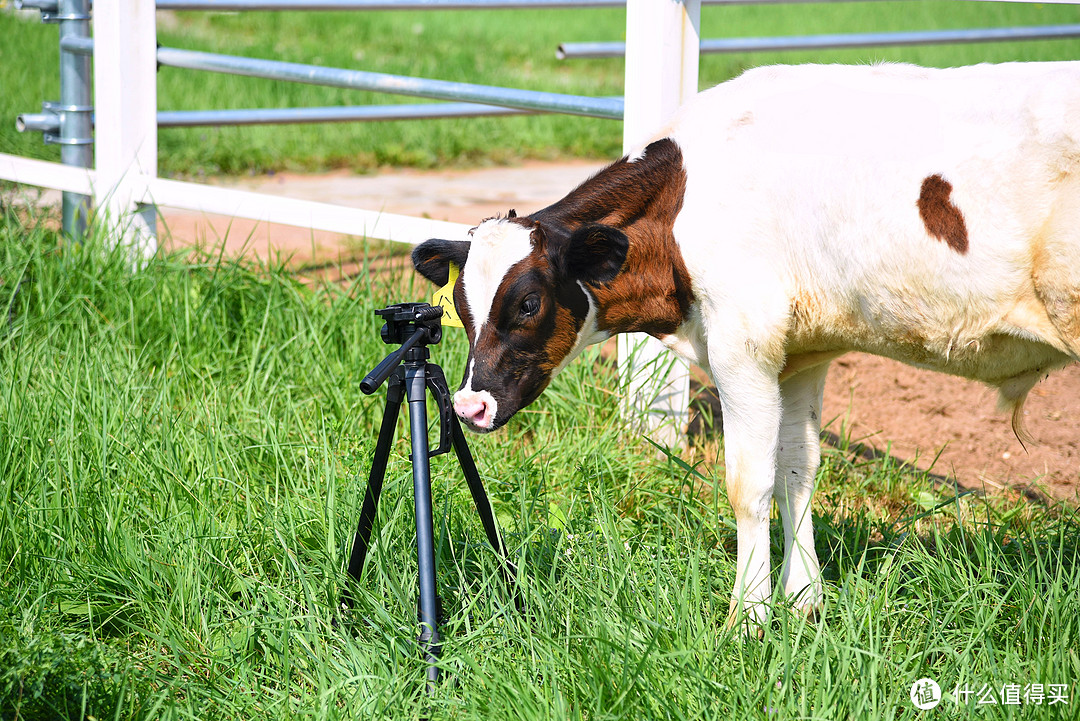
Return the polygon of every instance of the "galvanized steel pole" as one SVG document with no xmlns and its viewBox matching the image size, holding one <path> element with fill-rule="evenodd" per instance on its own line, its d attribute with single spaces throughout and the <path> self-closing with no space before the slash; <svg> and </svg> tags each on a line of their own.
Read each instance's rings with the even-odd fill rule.
<svg viewBox="0 0 1080 721">
<path fill-rule="evenodd" d="M 91 62 L 89 57 L 62 49 L 64 38 L 88 38 L 90 34 L 90 0 L 59 0 L 57 16 L 61 44 L 60 57 L 60 99 L 58 104 L 46 104 L 46 108 L 59 116 L 59 137 L 45 135 L 46 142 L 61 144 L 61 160 L 63 164 L 86 168 L 93 167 Z M 62 198 L 62 230 L 69 238 L 80 239 L 85 235 L 90 208 L 89 196 L 64 191 Z"/>
<path fill-rule="evenodd" d="M 458 118 L 536 114 L 544 112 L 523 110 L 471 103 L 426 103 L 412 104 L 283 108 L 268 108 L 159 111 L 156 115 L 158 128 L 213 126 L 280 125 L 287 124 L 354 122 Z M 16 129 L 20 132 L 41 132 L 55 135 L 59 134 L 59 118 L 53 113 L 24 113 L 16 117 Z"/>
</svg>

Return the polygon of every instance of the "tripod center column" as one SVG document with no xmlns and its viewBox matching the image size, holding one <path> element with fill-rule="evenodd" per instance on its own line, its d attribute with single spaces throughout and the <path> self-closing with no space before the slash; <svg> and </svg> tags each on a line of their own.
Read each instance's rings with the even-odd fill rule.
<svg viewBox="0 0 1080 721">
<path fill-rule="evenodd" d="M 405 386 L 409 408 L 418 560 L 419 589 L 420 643 L 429 665 L 428 672 L 429 687 L 437 680 L 438 668 L 434 665 L 439 652 L 439 637 L 437 627 L 437 606 L 435 570 L 433 519 L 426 405 L 426 358 L 412 359 L 407 358 L 405 365 Z"/>
</svg>

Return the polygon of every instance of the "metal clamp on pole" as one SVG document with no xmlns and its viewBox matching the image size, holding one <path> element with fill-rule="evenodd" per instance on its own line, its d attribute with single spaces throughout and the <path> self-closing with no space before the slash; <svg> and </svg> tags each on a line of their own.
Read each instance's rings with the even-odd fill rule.
<svg viewBox="0 0 1080 721">
<path fill-rule="evenodd" d="M 15 0 L 14 7 L 20 10 L 39 10 L 41 14 L 41 22 L 46 23 L 57 23 L 67 20 L 80 20 L 87 21 L 91 19 L 89 3 L 85 9 L 77 8 L 67 8 L 61 9 L 59 0 Z"/>
<path fill-rule="evenodd" d="M 63 105 L 57 102 L 45 101 L 42 105 L 44 111 L 40 114 L 28 114 L 17 116 L 16 127 L 20 133 L 29 130 L 42 132 L 44 143 L 66 146 L 88 146 L 94 143 L 92 135 L 81 137 L 65 137 L 60 130 L 65 126 L 78 128 L 85 127 L 92 127 L 92 119 L 93 107 L 80 105 Z M 68 121 L 67 114 L 85 113 L 91 117 L 88 123 L 83 117 L 73 121 Z"/>
<path fill-rule="evenodd" d="M 58 115 L 49 109 L 50 104 L 47 100 L 43 105 L 43 113 L 26 113 L 18 115 L 15 122 L 16 130 L 21 133 L 30 132 L 39 132 L 49 134 L 58 134 L 60 127 L 60 120 Z"/>
</svg>

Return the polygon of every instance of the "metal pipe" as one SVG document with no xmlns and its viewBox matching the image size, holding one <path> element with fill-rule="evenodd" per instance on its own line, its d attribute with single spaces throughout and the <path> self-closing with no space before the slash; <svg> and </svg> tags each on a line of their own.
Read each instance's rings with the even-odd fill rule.
<svg viewBox="0 0 1080 721">
<path fill-rule="evenodd" d="M 17 116 L 15 124 L 17 132 L 40 132 L 52 134 L 59 134 L 60 128 L 60 124 L 59 117 L 54 113 L 25 113 Z"/>
<path fill-rule="evenodd" d="M 301 11 L 390 10 L 464 10 L 624 8 L 627 0 L 158 0 L 157 9 L 166 10 L 227 11 L 231 12 L 252 11 L 276 11 L 297 10 Z M 823 1 L 819 0 L 701 0 L 704 5 L 751 5 L 794 4 Z M 866 1 L 862 0 L 830 0 L 834 1 Z M 30 0 L 38 2 L 46 2 L 49 0 Z"/>
<path fill-rule="evenodd" d="M 535 114 L 541 112 L 466 103 L 433 103 L 423 104 L 311 107 L 298 108 L 202 110 L 186 111 L 158 111 L 157 122 L 159 128 L 172 128 L 214 126 L 236 126 L 344 122 L 362 122 Z M 17 132 L 38 132 L 58 134 L 60 127 L 59 117 L 55 113 L 25 114 L 16 117 Z"/>
<path fill-rule="evenodd" d="M 286 81 L 454 101 L 471 101 L 478 104 L 538 112 L 554 112 L 612 119 L 622 119 L 623 99 L 614 97 L 600 98 L 496 87 L 336 68 L 160 47 L 157 54 L 159 65 Z M 93 40 L 89 38 L 72 38 L 62 41 L 61 45 L 67 52 L 89 55 L 93 54 Z"/>
<path fill-rule="evenodd" d="M 60 0 L 58 6 L 60 45 L 60 103 L 45 108 L 56 113 L 59 119 L 59 143 L 61 147 L 61 162 L 66 165 L 87 168 L 93 167 L 91 65 L 90 57 L 63 50 L 64 40 L 70 38 L 90 38 L 90 0 Z M 85 235 L 90 208 L 90 196 L 64 192 L 62 198 L 62 228 L 67 237 L 80 240 Z M 50 142 L 50 135 L 45 135 L 46 142 Z"/>
<path fill-rule="evenodd" d="M 33 10 L 35 9 L 48 14 L 56 13 L 58 10 L 58 0 L 15 0 L 14 5 L 15 9 L 22 10 Z"/>
<path fill-rule="evenodd" d="M 514 115 L 529 114 L 541 112 L 467 103 L 433 103 L 423 104 L 257 109 L 243 109 L 176 111 L 161 111 L 156 115 L 159 128 L 210 126 L 229 126 L 339 122 L 362 122 L 402 120 Z"/>
<path fill-rule="evenodd" d="M 555 9 L 593 7 L 622 7 L 626 0 L 159 0 L 156 5 L 158 10 L 241 11 L 274 11 L 297 10 L 301 11 L 386 10 L 481 10 L 504 9 Z"/>
<path fill-rule="evenodd" d="M 60 45 L 61 51 L 76 55 L 89 56 L 93 56 L 93 38 L 88 36 L 62 36 L 60 39 Z"/>
<path fill-rule="evenodd" d="M 621 120 L 623 108 L 622 100 L 617 98 L 599 98 L 495 87 L 448 81 L 419 78 L 261 59 L 250 58 L 162 47 L 157 54 L 159 65 L 286 81 L 454 101 L 466 101 L 524 110 L 545 111 Z"/>
<path fill-rule="evenodd" d="M 441 119 L 452 118 L 538 114 L 542 112 L 467 103 L 433 103 L 423 104 L 312 107 L 298 108 L 201 110 L 187 111 L 158 111 L 157 122 L 159 128 L 265 125 L 319 123 Z M 60 126 L 59 118 L 55 113 L 25 114 L 16 117 L 17 132 L 38 132 L 58 134 Z"/>
<path fill-rule="evenodd" d="M 742 53 L 772 51 L 814 50 L 829 49 L 964 43 L 1045 40 L 1080 37 L 1080 25 L 1043 26 L 880 33 L 827 34 L 808 36 L 725 38 L 701 40 L 700 53 Z M 562 43 L 555 52 L 559 59 L 601 58 L 619 57 L 625 54 L 625 42 L 593 42 L 589 43 Z"/>
<path fill-rule="evenodd" d="M 345 69 L 160 47 L 157 53 L 158 63 L 163 66 L 190 69 L 261 78 L 453 101 L 469 101 L 480 104 L 531 111 L 543 111 L 612 119 L 622 119 L 623 103 L 621 98 L 600 98 L 488 86 Z M 93 41 L 89 38 L 74 38 L 62 41 L 61 45 L 67 52 L 89 55 L 93 54 Z"/>
</svg>

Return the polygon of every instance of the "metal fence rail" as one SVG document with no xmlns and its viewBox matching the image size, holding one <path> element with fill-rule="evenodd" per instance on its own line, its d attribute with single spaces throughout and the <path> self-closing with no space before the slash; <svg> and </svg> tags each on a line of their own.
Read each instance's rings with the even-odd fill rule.
<svg viewBox="0 0 1080 721">
<path fill-rule="evenodd" d="M 443 100 L 464 101 L 527 110 L 539 110 L 601 118 L 622 119 L 622 100 L 569 95 L 548 92 L 514 89 L 336 68 L 161 47 L 157 53 L 158 63 L 163 66 L 353 89 Z"/>
<path fill-rule="evenodd" d="M 157 122 L 159 128 L 211 126 L 275 125 L 286 124 L 388 121 L 403 120 L 436 119 L 536 114 L 549 111 L 525 110 L 472 103 L 430 103 L 422 104 L 288 108 L 179 111 L 158 111 Z"/>
<path fill-rule="evenodd" d="M 267 108 L 173 111 L 157 111 L 157 124 L 158 128 L 184 128 L 188 127 L 270 125 L 352 122 L 365 122 L 538 114 L 546 111 L 532 111 L 470 103 L 430 103 L 420 104 L 286 108 Z M 54 134 L 60 133 L 60 118 L 55 112 L 19 114 L 16 119 L 16 129 L 20 132 L 38 132 Z"/>
<path fill-rule="evenodd" d="M 161 0 L 157 4 L 158 10 L 229 11 L 282 11 L 409 10 L 465 10 L 619 8 L 625 7 L 628 0 Z M 764 5 L 820 2 L 824 0 L 701 0 L 702 5 Z M 891 0 L 825 0 L 829 2 L 884 1 Z M 23 0 L 36 3 L 56 2 L 56 0 Z"/>
<path fill-rule="evenodd" d="M 365 11 L 434 10 L 473 10 L 623 8 L 628 0 L 159 0 L 155 9 L 174 11 L 237 12 L 256 11 Z M 702 5 L 766 5 L 823 2 L 869 2 L 898 0 L 701 0 Z M 15 0 L 16 8 L 38 9 L 46 13 L 56 13 L 59 0 Z"/>
<path fill-rule="evenodd" d="M 1029 41 L 1080 37 L 1080 24 L 1066 25 L 878 33 L 827 34 L 807 36 L 754 37 L 703 39 L 700 43 L 700 53 L 738 53 L 856 48 L 1015 41 Z M 556 55 L 560 59 L 604 58 L 619 57 L 625 55 L 625 42 L 567 42 L 559 45 Z"/>
<path fill-rule="evenodd" d="M 220 54 L 165 47 L 158 47 L 156 60 L 160 66 L 198 70 L 252 77 L 452 101 L 462 101 L 529 111 L 543 111 L 612 119 L 622 119 L 623 103 L 621 98 L 598 98 L 413 77 Z M 61 50 L 80 55 L 92 55 L 94 50 L 93 38 L 73 37 L 61 40 Z"/>
<path fill-rule="evenodd" d="M 161 0 L 156 3 L 158 10 L 231 11 L 343 11 L 402 10 L 481 10 L 504 9 L 561 9 L 591 7 L 610 7 L 625 6 L 626 0 L 398 0 Z"/>
</svg>

